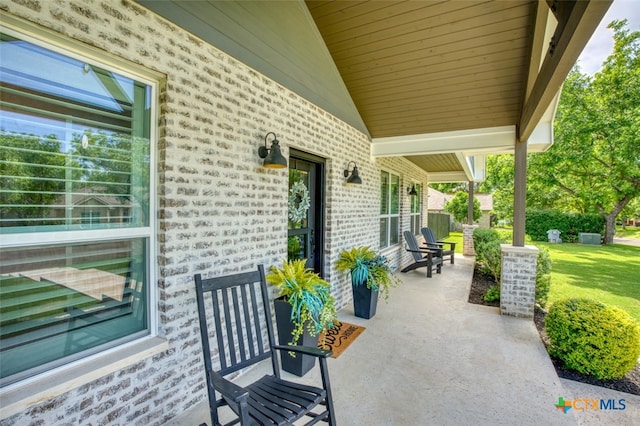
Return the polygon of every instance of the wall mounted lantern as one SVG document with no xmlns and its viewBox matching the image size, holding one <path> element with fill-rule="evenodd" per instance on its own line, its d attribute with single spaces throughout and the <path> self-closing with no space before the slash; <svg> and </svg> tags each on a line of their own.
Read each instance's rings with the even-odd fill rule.
<svg viewBox="0 0 640 426">
<path fill-rule="evenodd" d="M 362 180 L 359 176 L 357 167 L 355 162 L 352 161 L 347 164 L 347 169 L 345 169 L 343 173 L 345 178 L 346 176 L 347 178 L 346 183 L 349 184 L 362 184 Z M 353 163 L 354 166 L 350 174 L 349 169 L 349 165 Z"/>
<path fill-rule="evenodd" d="M 265 135 L 265 145 L 259 147 L 258 153 L 260 158 L 264 159 L 263 164 L 264 168 L 283 168 L 287 167 L 287 162 L 286 158 L 282 155 L 279 143 L 276 136 L 274 132 L 270 132 Z M 267 139 L 269 135 L 273 135 L 274 138 L 272 142 L 271 148 L 267 148 Z"/>
<path fill-rule="evenodd" d="M 418 194 L 415 187 L 415 184 L 411 184 L 413 185 L 407 187 L 407 195 L 410 196 L 417 196 Z"/>
</svg>

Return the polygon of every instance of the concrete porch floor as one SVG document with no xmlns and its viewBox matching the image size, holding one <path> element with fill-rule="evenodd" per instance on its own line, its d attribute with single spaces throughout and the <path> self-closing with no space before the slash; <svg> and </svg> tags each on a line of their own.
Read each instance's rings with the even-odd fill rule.
<svg viewBox="0 0 640 426">
<path fill-rule="evenodd" d="M 328 360 L 337 420 L 339 426 L 384 425 L 597 425 L 640 425 L 640 397 L 558 378 L 532 321 L 501 316 L 498 309 L 469 304 L 467 300 L 473 271 L 474 258 L 456 257 L 456 265 L 445 264 L 441 274 L 428 279 L 422 269 L 400 275 L 404 283 L 392 290 L 388 302 L 379 301 L 376 316 L 369 320 L 354 317 L 352 306 L 339 312 L 340 320 L 365 326 L 365 330 L 339 358 Z M 626 409 L 621 411 L 609 410 L 582 412 L 572 409 L 566 414 L 554 407 L 560 397 L 569 400 L 581 398 L 625 400 Z M 168 425 L 197 425 L 204 422 L 211 426 L 206 399 Z M 320 384 L 318 366 L 301 378 L 283 372 L 286 379 Z M 240 384 L 262 376 L 268 369 L 254 368 L 236 381 Z"/>
</svg>

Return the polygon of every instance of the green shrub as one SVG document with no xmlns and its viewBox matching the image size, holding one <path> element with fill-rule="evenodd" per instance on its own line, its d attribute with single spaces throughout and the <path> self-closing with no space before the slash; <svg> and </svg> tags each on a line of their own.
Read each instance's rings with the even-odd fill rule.
<svg viewBox="0 0 640 426">
<path fill-rule="evenodd" d="M 544 309 L 548 300 L 548 295 L 550 290 L 551 280 L 551 268 L 552 264 L 550 255 L 548 249 L 540 246 L 537 258 L 536 281 L 535 302 Z"/>
<path fill-rule="evenodd" d="M 476 260 L 482 272 L 492 275 L 498 284 L 500 282 L 501 268 L 501 249 L 500 245 L 505 242 L 500 233 L 492 229 L 476 229 L 473 234 L 474 244 L 474 249 L 476 253 Z"/>
<path fill-rule="evenodd" d="M 622 377 L 637 365 L 640 354 L 640 326 L 626 312 L 619 308 L 588 299 L 568 299 L 553 303 L 545 320 L 545 328 L 550 341 L 548 350 L 550 355 L 562 361 L 567 368 L 601 379 L 616 379 Z"/>
<path fill-rule="evenodd" d="M 603 216 L 599 214 L 575 213 L 568 213 L 552 210 L 541 210 L 531 209 L 526 211 L 525 230 L 527 235 L 534 241 L 548 241 L 548 236 L 547 231 L 553 229 L 561 231 L 560 238 L 565 242 L 576 242 L 578 239 L 578 234 L 582 232 L 604 234 L 605 220 Z"/>
<path fill-rule="evenodd" d="M 500 300 L 500 285 L 495 284 L 490 287 L 489 288 L 485 294 L 484 299 L 484 301 L 489 302 L 497 301 Z"/>
</svg>

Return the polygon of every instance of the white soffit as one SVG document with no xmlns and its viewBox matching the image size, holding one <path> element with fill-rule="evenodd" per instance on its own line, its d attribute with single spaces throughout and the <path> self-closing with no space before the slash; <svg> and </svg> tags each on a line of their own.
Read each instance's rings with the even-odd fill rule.
<svg viewBox="0 0 640 426">
<path fill-rule="evenodd" d="M 478 152 L 512 150 L 515 142 L 516 129 L 515 125 L 497 127 L 454 131 L 380 138 L 373 138 L 371 145 L 371 157 L 379 157 L 438 154 L 469 151 Z"/>
<path fill-rule="evenodd" d="M 531 135 L 527 141 L 527 148 L 528 152 L 544 152 L 554 144 L 553 124 L 562 90 L 562 86 L 555 96 L 539 122 L 534 129 Z"/>
</svg>

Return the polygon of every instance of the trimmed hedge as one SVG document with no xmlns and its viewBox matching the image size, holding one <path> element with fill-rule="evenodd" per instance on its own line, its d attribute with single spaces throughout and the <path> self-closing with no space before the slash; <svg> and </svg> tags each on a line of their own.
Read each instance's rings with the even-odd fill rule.
<svg viewBox="0 0 640 426">
<path fill-rule="evenodd" d="M 605 220 L 604 216 L 597 214 L 585 214 L 565 213 L 553 210 L 537 210 L 531 209 L 526 211 L 525 230 L 526 234 L 534 241 L 548 241 L 548 236 L 547 231 L 554 229 L 561 231 L 560 238 L 565 242 L 577 242 L 578 238 L 578 234 L 582 232 L 604 234 L 605 226 Z"/>
<path fill-rule="evenodd" d="M 621 378 L 637 365 L 640 354 L 640 326 L 626 312 L 619 308 L 588 299 L 568 299 L 553 303 L 545 320 L 545 329 L 550 341 L 548 350 L 550 355 L 562 361 L 567 368 L 604 380 Z"/>
</svg>

